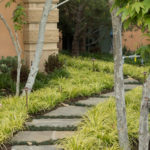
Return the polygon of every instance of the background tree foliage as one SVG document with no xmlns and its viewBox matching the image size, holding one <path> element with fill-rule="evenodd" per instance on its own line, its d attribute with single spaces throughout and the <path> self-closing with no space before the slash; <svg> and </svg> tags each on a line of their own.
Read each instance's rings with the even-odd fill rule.
<svg viewBox="0 0 150 150">
<path fill-rule="evenodd" d="M 150 14 L 150 0 L 115 0 L 115 4 L 114 7 L 116 6 L 120 7 L 119 12 L 118 10 L 118 14 L 122 13 L 122 21 L 124 22 L 124 26 L 126 29 L 130 26 L 128 25 L 136 25 L 142 29 L 143 31 L 147 29 L 150 31 L 150 16 L 149 18 Z"/>
<path fill-rule="evenodd" d="M 60 9 L 60 20 L 59 27 L 62 31 L 65 38 L 70 38 L 66 40 L 69 42 L 67 47 L 72 48 L 72 52 L 74 55 L 78 55 L 80 51 L 81 52 L 85 52 L 86 48 L 87 38 L 92 38 L 95 36 L 94 31 L 99 30 L 100 26 L 101 25 L 105 25 L 103 26 L 109 25 L 110 27 L 111 23 L 110 14 L 108 4 L 109 3 L 105 0 L 75 0 L 71 1 L 62 7 Z M 72 46 L 68 45 L 72 42 Z"/>
</svg>

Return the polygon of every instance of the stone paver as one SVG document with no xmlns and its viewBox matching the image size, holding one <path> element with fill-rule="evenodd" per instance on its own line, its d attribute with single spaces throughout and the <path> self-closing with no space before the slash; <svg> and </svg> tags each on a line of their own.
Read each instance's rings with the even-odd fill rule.
<svg viewBox="0 0 150 150">
<path fill-rule="evenodd" d="M 60 139 L 62 139 L 69 136 L 73 135 L 74 132 L 72 131 L 23 131 L 21 132 L 20 132 L 13 137 L 12 142 L 18 142 L 16 143 L 25 142 L 34 142 L 39 143 L 49 141 L 54 141 Z"/>
<path fill-rule="evenodd" d="M 125 90 L 131 90 L 139 86 L 140 85 L 134 84 L 125 84 Z"/>
<path fill-rule="evenodd" d="M 40 117 L 46 118 L 45 117 L 48 119 L 33 119 L 32 122 L 28 122 L 25 124 L 29 127 L 33 127 L 37 128 L 37 130 L 41 127 L 51 127 L 47 129 L 49 130 L 54 127 L 54 129 L 58 127 L 59 128 L 64 128 L 67 130 L 66 128 L 69 127 L 76 127 L 81 121 L 82 120 L 77 118 L 75 119 L 63 119 L 63 117 L 76 117 L 80 116 L 81 117 L 87 112 L 89 108 L 88 107 L 74 106 L 69 105 L 71 106 L 61 107 L 57 108 L 57 109 L 45 114 L 45 115 Z M 28 144 L 28 142 L 30 146 L 24 145 L 20 145 L 12 146 L 11 150 L 59 150 L 53 145 L 42 145 L 34 146 L 31 144 L 39 143 L 43 144 L 43 142 L 54 141 L 65 138 L 69 136 L 72 136 L 74 132 L 73 131 L 23 131 L 17 134 L 13 137 L 12 142 L 18 144 L 23 142 Z M 92 97 L 85 100 L 79 101 L 75 103 L 78 104 L 88 106 L 92 106 L 96 105 L 101 102 L 105 101 L 108 97 L 115 96 L 115 92 L 108 92 L 110 93 L 103 94 L 99 97 Z M 129 78 L 124 80 L 125 86 L 125 90 L 130 90 L 137 87 L 138 81 L 131 78 Z M 50 117 L 55 117 L 62 118 L 60 119 L 48 118 Z"/>
<path fill-rule="evenodd" d="M 124 83 L 126 84 L 130 83 L 128 84 L 132 83 L 130 84 L 136 83 L 134 84 L 138 84 L 140 83 L 136 80 L 132 78 L 126 78 L 128 79 L 124 79 Z"/>
<path fill-rule="evenodd" d="M 74 116 L 82 116 L 87 112 L 88 108 L 84 107 L 74 106 L 68 106 L 66 107 L 60 107 L 55 110 L 48 113 L 43 116 L 47 116 L 52 117 L 67 116 L 65 117 Z"/>
<path fill-rule="evenodd" d="M 101 102 L 103 102 L 108 99 L 104 98 L 96 97 L 92 97 L 90 98 L 86 99 L 88 100 L 82 100 L 75 103 L 78 104 L 90 106 L 94 106 L 100 103 Z"/>
<path fill-rule="evenodd" d="M 113 92 L 108 92 L 110 93 L 102 94 L 99 96 L 106 97 L 114 97 L 115 95 L 115 93 Z"/>
<path fill-rule="evenodd" d="M 42 127 L 61 127 L 59 128 L 70 127 L 75 126 L 75 127 L 80 123 L 81 119 L 33 119 L 32 122 L 27 122 L 26 124 L 27 126 Z"/>
<path fill-rule="evenodd" d="M 35 146 L 30 146 L 23 145 L 19 146 L 14 146 L 10 149 L 13 150 L 63 150 L 59 148 L 56 147 L 58 146 L 49 145 Z"/>
</svg>

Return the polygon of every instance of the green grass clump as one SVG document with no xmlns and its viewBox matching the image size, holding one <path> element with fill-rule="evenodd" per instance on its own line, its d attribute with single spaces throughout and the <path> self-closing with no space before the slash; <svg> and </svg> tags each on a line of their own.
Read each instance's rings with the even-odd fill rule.
<svg viewBox="0 0 150 150">
<path fill-rule="evenodd" d="M 144 66 L 139 67 L 134 65 L 125 64 L 124 67 L 124 75 L 131 76 L 133 78 L 138 80 L 143 83 L 144 81 L 144 72 L 147 72 L 147 78 L 150 71 L 150 67 L 148 66 L 146 66 L 142 67 Z"/>
<path fill-rule="evenodd" d="M 12 136 L 12 134 L 16 131 L 23 129 L 23 125 L 25 121 L 28 117 L 28 113 L 33 114 L 34 114 L 40 111 L 45 111 L 54 107 L 65 100 L 75 98 L 81 96 L 89 96 L 96 93 L 99 93 L 107 89 L 112 89 L 113 87 L 113 76 L 114 75 L 101 72 L 94 72 L 90 69 L 77 67 L 70 65 L 65 64 L 67 65 L 61 70 L 56 70 L 55 72 L 48 76 L 48 79 L 46 85 L 45 83 L 45 88 L 42 88 L 32 93 L 29 97 L 29 108 L 28 112 L 26 111 L 25 102 L 25 98 L 15 98 L 17 97 L 3 98 L 0 101 L 2 105 L 0 109 L 0 143 L 2 143 L 7 139 Z M 79 64 L 75 64 L 80 66 L 80 62 Z M 35 89 L 38 89 L 37 85 Z M 70 58 L 70 59 L 75 60 L 75 59 Z"/>
<path fill-rule="evenodd" d="M 115 101 L 112 97 L 109 100 L 100 104 L 88 111 L 88 113 L 83 117 L 83 121 L 78 128 L 78 129 L 73 136 L 62 141 L 61 140 L 61 145 L 63 146 L 65 150 L 119 150 L 119 146 L 117 128 Z M 131 144 L 135 144 L 138 137 L 139 118 L 140 112 L 140 107 L 141 95 L 142 91 L 140 87 L 137 88 L 131 91 L 126 94 L 126 106 L 128 127 L 128 131 Z"/>
<path fill-rule="evenodd" d="M 29 97 L 29 108 L 28 113 L 25 106 L 25 98 L 18 98 L 14 97 L 6 98 L 1 98 L 0 103 L 3 105 L 0 108 L 0 144 L 1 144 L 10 137 L 11 137 L 13 133 L 19 130 L 23 129 L 24 122 L 28 118 L 28 114 L 34 114 L 40 111 L 44 111 L 49 110 L 53 108 L 58 104 L 67 100 L 82 96 L 90 96 L 94 94 L 100 93 L 105 90 L 110 90 L 114 87 L 113 72 L 113 63 L 110 61 L 108 62 L 103 59 L 103 60 L 96 59 L 94 63 L 95 68 L 93 72 L 93 62 L 91 58 L 86 57 L 72 58 L 68 56 L 64 55 L 59 55 L 60 59 L 64 60 L 65 64 L 63 68 L 55 71 L 49 75 L 44 75 L 42 74 L 38 75 L 34 88 L 36 90 Z M 126 75 L 133 76 L 142 79 L 144 78 L 141 76 L 139 77 L 138 74 L 141 70 L 141 68 L 130 65 L 126 69 Z M 128 68 L 135 71 L 129 71 L 128 72 Z"/>
</svg>

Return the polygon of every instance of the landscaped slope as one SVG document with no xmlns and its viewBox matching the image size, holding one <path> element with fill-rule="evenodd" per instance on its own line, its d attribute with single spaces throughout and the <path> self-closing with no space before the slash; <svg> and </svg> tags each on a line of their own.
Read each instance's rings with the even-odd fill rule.
<svg viewBox="0 0 150 150">
<path fill-rule="evenodd" d="M 47 76 L 47 83 L 45 84 L 45 88 L 40 89 L 32 93 L 29 97 L 29 108 L 27 113 L 25 105 L 25 97 L 18 98 L 14 97 L 6 98 L 1 99 L 0 102 L 2 105 L 0 108 L 0 143 L 3 143 L 7 139 L 12 136 L 15 131 L 22 129 L 25 121 L 28 117 L 28 113 L 34 114 L 40 111 L 48 110 L 55 107 L 58 104 L 66 100 L 81 96 L 90 96 L 93 94 L 99 93 L 105 90 L 111 90 L 113 87 L 113 64 L 114 63 L 100 60 L 94 60 L 94 66 L 93 63 L 93 59 L 81 57 L 77 58 L 72 58 L 66 55 L 62 55 L 59 57 L 65 61 L 65 65 L 63 69 L 57 70 L 52 74 Z M 134 72 L 130 71 L 124 73 L 127 75 L 133 76 L 142 80 L 144 76 L 139 76 L 139 72 L 143 72 L 143 69 L 139 67 L 129 65 L 131 70 L 134 70 Z M 128 70 L 128 66 L 126 70 Z"/>
<path fill-rule="evenodd" d="M 75 134 L 75 135 L 70 138 L 66 139 L 62 141 L 62 144 L 65 150 L 115 150 L 119 150 L 118 135 L 117 130 L 115 102 L 114 98 L 110 98 L 109 100 L 102 103 L 101 103 L 92 109 L 84 116 L 83 121 L 78 128 L 78 130 Z M 137 142 L 138 136 L 139 119 L 140 111 L 140 104 L 142 92 L 141 87 L 140 87 L 131 91 L 126 94 L 126 104 L 127 110 L 126 108 L 127 113 L 128 131 L 131 144 L 135 144 Z"/>
</svg>

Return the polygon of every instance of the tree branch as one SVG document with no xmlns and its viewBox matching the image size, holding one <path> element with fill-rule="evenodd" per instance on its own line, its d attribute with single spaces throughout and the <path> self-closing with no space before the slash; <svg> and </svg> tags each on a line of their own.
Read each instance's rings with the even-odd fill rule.
<svg viewBox="0 0 150 150">
<path fill-rule="evenodd" d="M 21 47 L 18 39 L 18 35 L 16 31 L 15 34 L 17 43 L 20 53 L 22 53 L 22 51 L 23 51 Z"/>
<path fill-rule="evenodd" d="M 66 3 L 70 1 L 71 0 L 66 0 L 62 2 L 53 7 L 52 7 L 50 11 L 55 9 L 56 8 L 57 8 Z"/>
<path fill-rule="evenodd" d="M 19 54 L 19 51 L 17 43 L 13 35 L 12 31 L 7 22 L 1 14 L 0 13 L 0 18 L 6 27 L 9 33 L 13 43 L 16 50 L 16 53 Z"/>
</svg>

